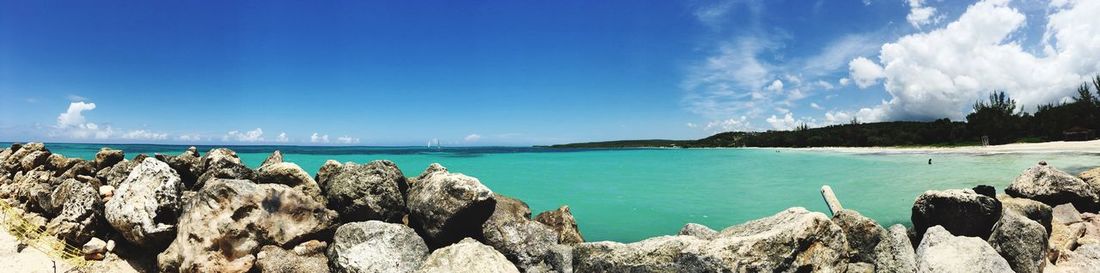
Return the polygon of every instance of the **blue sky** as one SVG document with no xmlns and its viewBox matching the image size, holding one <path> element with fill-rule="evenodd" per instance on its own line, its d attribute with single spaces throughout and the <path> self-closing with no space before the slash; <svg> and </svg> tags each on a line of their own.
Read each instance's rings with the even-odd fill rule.
<svg viewBox="0 0 1100 273">
<path fill-rule="evenodd" d="M 446 145 L 523 145 L 621 139 L 659 138 L 692 139 L 723 131 L 788 129 L 801 123 L 820 126 L 850 121 L 962 119 L 968 105 L 993 89 L 1004 89 L 1027 106 L 1065 99 L 1083 79 L 1100 71 L 1099 1 L 1078 0 L 960 1 L 913 0 L 827 1 L 437 1 L 339 1 L 320 3 L 277 1 L 150 3 L 0 0 L 0 140 L 27 141 L 337 145 L 422 145 L 435 138 Z"/>
</svg>

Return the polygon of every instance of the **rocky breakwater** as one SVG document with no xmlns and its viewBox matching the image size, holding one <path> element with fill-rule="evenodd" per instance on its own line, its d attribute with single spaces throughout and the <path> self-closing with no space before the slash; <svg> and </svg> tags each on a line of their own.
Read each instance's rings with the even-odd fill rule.
<svg viewBox="0 0 1100 273">
<path fill-rule="evenodd" d="M 255 169 L 248 168 L 232 150 L 220 148 L 201 154 L 194 147 L 178 155 L 137 155 L 127 160 L 122 150 L 103 149 L 91 162 L 50 153 L 41 143 L 26 143 L 0 149 L 0 197 L 26 220 L 64 241 L 82 249 L 86 259 L 144 260 L 153 265 L 146 270 L 164 272 L 1100 272 L 1100 184 L 1100 168 L 1075 176 L 1043 163 L 1023 171 L 1001 195 L 991 187 L 930 190 L 914 198 L 910 228 L 900 225 L 885 227 L 853 210 L 842 209 L 831 215 L 796 207 L 783 210 L 774 215 L 718 230 L 690 222 L 674 235 L 656 237 L 632 243 L 585 242 L 568 205 L 534 215 L 526 202 L 493 191 L 475 177 L 453 172 L 436 163 L 415 177 L 407 177 L 390 160 L 359 163 L 328 161 L 312 177 L 277 151 Z"/>
</svg>

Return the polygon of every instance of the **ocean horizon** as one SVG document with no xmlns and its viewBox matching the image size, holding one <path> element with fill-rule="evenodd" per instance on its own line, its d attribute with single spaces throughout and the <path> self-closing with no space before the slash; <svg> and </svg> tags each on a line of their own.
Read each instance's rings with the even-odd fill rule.
<svg viewBox="0 0 1100 273">
<path fill-rule="evenodd" d="M 1025 169 L 1042 160 L 1070 173 L 1077 173 L 1100 165 L 1100 155 L 1079 153 L 1047 154 L 857 154 L 823 151 L 753 148 L 695 149 L 641 148 L 593 149 L 569 149 L 538 147 L 419 147 L 252 145 L 195 145 L 202 155 L 214 147 L 233 148 L 248 167 L 255 168 L 273 151 L 280 150 L 287 162 L 296 163 L 313 176 L 326 160 L 363 163 L 375 160 L 392 160 L 406 177 L 416 177 L 431 163 L 440 163 L 452 171 L 476 177 L 496 193 L 526 201 L 534 214 L 566 205 L 570 207 L 586 240 L 632 242 L 655 236 L 675 234 L 685 223 L 697 223 L 719 229 L 774 214 L 790 207 L 804 207 L 812 211 L 829 212 L 818 191 L 822 185 L 831 185 L 845 208 L 854 209 L 886 226 L 894 224 L 911 225 L 908 217 L 915 198 L 926 190 L 968 188 L 980 185 L 992 185 L 1000 191 Z M 140 154 L 179 154 L 192 145 L 46 143 L 51 152 L 91 160 L 101 147 L 122 149 L 128 159 Z"/>
</svg>

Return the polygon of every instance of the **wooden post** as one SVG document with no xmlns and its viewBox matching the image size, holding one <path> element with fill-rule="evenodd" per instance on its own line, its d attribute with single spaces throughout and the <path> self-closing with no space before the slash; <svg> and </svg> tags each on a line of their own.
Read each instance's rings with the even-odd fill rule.
<svg viewBox="0 0 1100 273">
<path fill-rule="evenodd" d="M 824 185 L 821 189 L 821 194 L 829 209 L 832 215 L 836 214 L 843 209 L 840 202 L 835 195 L 830 186 Z"/>
</svg>

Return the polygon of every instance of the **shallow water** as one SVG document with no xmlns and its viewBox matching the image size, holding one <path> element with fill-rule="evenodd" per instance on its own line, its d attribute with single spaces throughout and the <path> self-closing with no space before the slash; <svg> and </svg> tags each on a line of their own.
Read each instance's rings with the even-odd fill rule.
<svg viewBox="0 0 1100 273">
<path fill-rule="evenodd" d="M 823 183 L 831 186 L 845 207 L 857 210 L 886 226 L 897 223 L 908 225 L 911 206 L 916 196 L 928 189 L 968 188 L 980 184 L 993 185 L 1000 192 L 1023 170 L 1041 160 L 1074 174 L 1100 164 L 1100 156 L 1092 154 L 1014 154 L 992 155 L 934 154 L 848 154 L 831 152 L 757 149 L 661 149 L 563 150 L 543 148 L 508 147 L 448 148 L 430 150 L 419 147 L 385 147 L 231 146 L 250 167 L 257 167 L 275 148 L 283 151 L 286 161 L 297 163 L 312 174 L 328 159 L 359 162 L 386 159 L 396 162 L 406 176 L 416 176 L 432 162 L 439 162 L 451 170 L 476 177 L 497 193 L 519 198 L 529 204 L 534 214 L 566 204 L 570 206 L 587 241 L 609 240 L 631 242 L 654 236 L 676 233 L 683 224 L 693 221 L 718 229 L 776 213 L 788 207 L 798 206 L 827 213 L 827 209 L 818 191 Z M 66 156 L 92 159 L 102 144 L 47 144 L 49 150 Z M 157 145 L 126 145 L 110 144 L 114 148 L 123 149 L 129 159 L 140 153 L 180 154 L 187 146 Z M 212 147 L 198 147 L 202 155 Z M 926 164 L 931 157 L 934 164 Z"/>
</svg>

